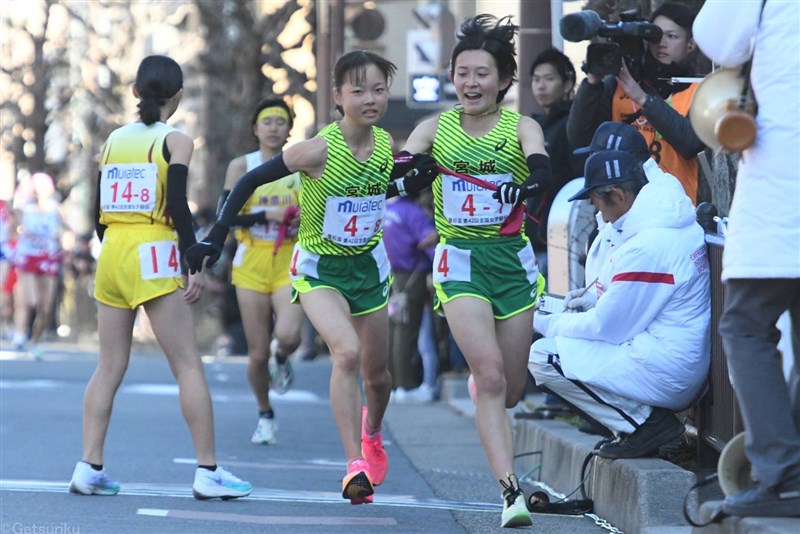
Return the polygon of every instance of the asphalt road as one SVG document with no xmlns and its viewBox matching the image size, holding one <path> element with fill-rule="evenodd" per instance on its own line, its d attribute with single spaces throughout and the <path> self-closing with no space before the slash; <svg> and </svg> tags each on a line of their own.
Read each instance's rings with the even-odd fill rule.
<svg viewBox="0 0 800 534">
<path fill-rule="evenodd" d="M 501 498 L 482 452 L 472 419 L 443 402 L 421 405 L 391 404 L 383 432 L 391 467 L 386 482 L 378 488 L 373 505 L 351 506 L 340 494 L 345 462 L 328 399 L 329 358 L 295 363 L 296 383 L 288 393 L 273 398 L 278 425 L 277 445 L 252 445 L 249 440 L 257 420 L 257 413 L 246 382 L 244 358 L 206 358 L 206 374 L 214 400 L 218 463 L 255 485 L 251 497 L 230 501 L 196 501 L 190 493 L 195 461 L 189 435 L 178 406 L 177 391 L 164 358 L 157 351 L 137 349 L 116 399 L 105 451 L 105 466 L 110 476 L 120 482 L 123 490 L 115 497 L 86 497 L 67 493 L 71 472 L 81 453 L 81 408 L 84 387 L 96 364 L 96 348 L 46 344 L 43 360 L 35 361 L 26 354 L 0 350 L 0 533 L 218 533 L 434 533 L 439 534 L 508 532 L 499 528 Z M 586 517 L 535 515 L 531 532 L 576 533 L 604 531 Z"/>
</svg>

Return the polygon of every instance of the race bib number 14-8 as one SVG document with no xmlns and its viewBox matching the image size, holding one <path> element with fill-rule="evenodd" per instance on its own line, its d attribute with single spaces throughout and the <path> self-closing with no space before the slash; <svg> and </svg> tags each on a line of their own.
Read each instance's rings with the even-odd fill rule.
<svg viewBox="0 0 800 534">
<path fill-rule="evenodd" d="M 154 210 L 156 205 L 157 167 L 156 163 L 132 163 L 130 164 L 107 164 L 103 166 L 101 173 L 100 187 L 101 197 L 101 209 L 106 212 L 150 212 Z"/>
</svg>

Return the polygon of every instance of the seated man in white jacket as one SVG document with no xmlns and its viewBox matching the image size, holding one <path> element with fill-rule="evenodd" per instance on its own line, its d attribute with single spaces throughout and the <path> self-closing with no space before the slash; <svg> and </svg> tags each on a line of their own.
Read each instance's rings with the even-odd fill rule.
<svg viewBox="0 0 800 534">
<path fill-rule="evenodd" d="M 673 412 L 688 405 L 701 388 L 709 367 L 710 292 L 709 273 L 703 230 L 695 221 L 694 207 L 675 178 L 664 174 L 649 182 L 640 161 L 628 152 L 609 150 L 593 154 L 585 164 L 585 187 L 569 200 L 589 199 L 618 233 L 619 242 L 600 265 L 596 291 L 572 291 L 565 300 L 565 309 L 579 313 L 535 314 L 534 327 L 546 337 L 533 344 L 528 367 L 537 385 L 571 405 L 582 416 L 611 430 L 619 439 L 602 444 L 597 454 L 606 458 L 634 458 L 652 454 L 685 431 Z"/>
<path fill-rule="evenodd" d="M 661 181 L 666 177 L 666 183 L 673 182 L 680 185 L 679 181 L 672 175 L 663 171 L 652 157 L 645 139 L 640 132 L 628 123 L 607 121 L 600 124 L 596 130 L 589 146 L 575 149 L 572 153 L 576 155 L 589 154 L 607 150 L 618 150 L 628 152 L 641 162 L 648 182 Z M 598 234 L 592 242 L 588 251 L 585 266 L 585 281 L 588 286 L 598 279 L 599 271 L 606 257 L 619 243 L 619 233 L 612 224 L 605 222 L 602 217 L 602 213 L 598 211 L 596 215 Z M 588 291 L 596 291 L 593 286 Z"/>
</svg>

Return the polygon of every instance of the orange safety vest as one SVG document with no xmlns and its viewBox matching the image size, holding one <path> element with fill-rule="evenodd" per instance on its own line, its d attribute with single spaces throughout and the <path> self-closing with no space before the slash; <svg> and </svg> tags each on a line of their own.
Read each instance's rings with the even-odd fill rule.
<svg viewBox="0 0 800 534">
<path fill-rule="evenodd" d="M 698 170 L 697 157 L 685 159 L 661 136 L 642 114 L 630 124 L 643 135 L 648 144 L 651 155 L 663 170 L 675 176 L 682 184 L 686 193 L 695 205 L 697 201 L 698 177 Z M 612 100 L 612 120 L 618 122 L 628 122 L 631 116 L 639 111 L 640 106 L 628 96 L 618 84 Z M 672 95 L 667 99 L 667 103 L 678 113 L 687 117 L 693 96 L 699 84 L 693 83 L 686 89 Z"/>
</svg>

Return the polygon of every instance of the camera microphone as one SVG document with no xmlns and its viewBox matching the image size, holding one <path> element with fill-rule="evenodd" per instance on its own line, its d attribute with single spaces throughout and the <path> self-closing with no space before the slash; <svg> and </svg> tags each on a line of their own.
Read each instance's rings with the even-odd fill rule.
<svg viewBox="0 0 800 534">
<path fill-rule="evenodd" d="M 590 39 L 598 34 L 603 25 L 603 21 L 597 13 L 590 10 L 566 15 L 560 20 L 559 27 L 561 35 L 565 40 L 572 42 L 578 42 Z"/>
</svg>

